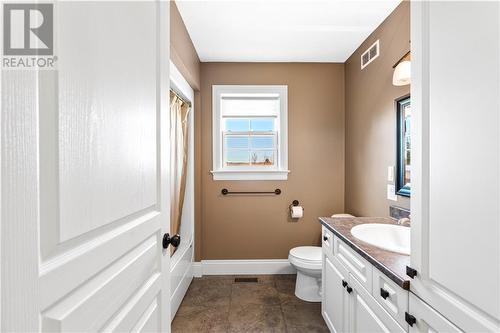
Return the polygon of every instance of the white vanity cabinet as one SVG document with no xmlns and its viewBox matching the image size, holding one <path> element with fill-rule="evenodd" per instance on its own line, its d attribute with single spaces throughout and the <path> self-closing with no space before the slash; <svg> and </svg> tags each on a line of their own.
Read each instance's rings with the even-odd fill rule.
<svg viewBox="0 0 500 333">
<path fill-rule="evenodd" d="M 410 300 L 409 312 L 418 320 L 412 329 L 424 332 L 438 330 L 450 331 L 435 314 L 441 314 L 465 332 L 500 332 L 500 95 L 500 48 L 500 4 L 496 1 L 411 1 L 411 16 L 412 83 L 411 88 L 412 117 L 411 242 L 411 267 L 415 273 L 410 283 L 411 291 L 433 309 L 426 312 L 415 297 Z"/>
<path fill-rule="evenodd" d="M 408 291 L 404 290 L 393 283 L 383 283 L 380 277 L 380 272 L 363 258 L 325 228 L 323 228 L 323 240 L 322 305 L 322 315 L 331 332 L 339 333 L 344 332 L 407 332 L 408 326 L 404 321 L 402 326 L 398 321 L 398 314 L 408 307 Z M 390 296 L 385 300 L 379 297 L 380 289 L 372 293 L 372 286 L 375 284 L 390 290 Z M 392 313 L 385 309 L 392 309 Z M 374 276 L 377 282 L 372 281 Z"/>
</svg>

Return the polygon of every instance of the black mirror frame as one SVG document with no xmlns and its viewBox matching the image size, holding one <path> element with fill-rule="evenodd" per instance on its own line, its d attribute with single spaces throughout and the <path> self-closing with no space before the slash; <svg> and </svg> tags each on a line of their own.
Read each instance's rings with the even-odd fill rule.
<svg viewBox="0 0 500 333">
<path fill-rule="evenodd" d="M 395 106 L 397 115 L 396 138 L 396 180 L 396 194 L 401 196 L 410 197 L 411 195 L 411 188 L 405 185 L 404 178 L 404 153 L 403 136 L 404 120 L 402 116 L 402 110 L 404 106 L 411 103 L 410 95 L 409 94 L 399 98 L 395 100 Z"/>
</svg>

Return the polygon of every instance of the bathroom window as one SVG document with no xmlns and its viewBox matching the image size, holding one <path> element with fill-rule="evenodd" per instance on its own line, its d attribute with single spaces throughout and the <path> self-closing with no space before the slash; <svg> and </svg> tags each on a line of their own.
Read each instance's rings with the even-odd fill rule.
<svg viewBox="0 0 500 333">
<path fill-rule="evenodd" d="M 277 86 L 261 85 L 257 86 L 225 85 L 213 85 L 213 176 L 215 180 L 286 180 L 288 175 L 287 150 L 287 86 Z"/>
</svg>

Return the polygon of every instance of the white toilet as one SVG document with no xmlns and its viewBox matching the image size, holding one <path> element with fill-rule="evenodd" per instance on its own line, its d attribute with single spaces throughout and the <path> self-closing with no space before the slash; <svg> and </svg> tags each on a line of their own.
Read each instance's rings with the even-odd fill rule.
<svg viewBox="0 0 500 333">
<path fill-rule="evenodd" d="M 303 246 L 292 248 L 289 253 L 289 261 L 291 265 L 295 267 L 297 271 L 297 275 L 295 289 L 295 295 L 302 300 L 312 302 L 321 302 L 321 293 L 322 255 L 322 251 L 321 247 L 313 246 Z M 351 214 L 336 214 L 331 217 L 353 217 Z"/>
<path fill-rule="evenodd" d="M 321 247 L 313 246 L 302 246 L 291 249 L 289 253 L 289 263 L 297 269 L 297 275 L 295 289 L 295 295 L 302 300 L 312 302 L 321 302 L 321 285 L 322 263 L 322 252 Z"/>
</svg>

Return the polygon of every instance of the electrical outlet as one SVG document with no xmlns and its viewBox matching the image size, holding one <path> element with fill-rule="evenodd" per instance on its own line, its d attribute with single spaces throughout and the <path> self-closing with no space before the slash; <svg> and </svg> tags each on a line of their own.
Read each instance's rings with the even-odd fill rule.
<svg viewBox="0 0 500 333">
<path fill-rule="evenodd" d="M 389 166 L 388 169 L 387 179 L 389 182 L 393 182 L 394 180 L 394 166 Z"/>
<path fill-rule="evenodd" d="M 395 185 L 389 184 L 387 186 L 387 198 L 388 200 L 397 201 L 397 196 L 395 192 Z"/>
</svg>

